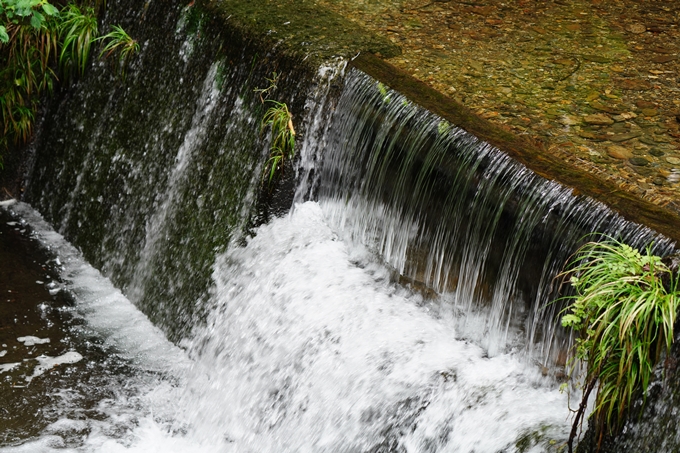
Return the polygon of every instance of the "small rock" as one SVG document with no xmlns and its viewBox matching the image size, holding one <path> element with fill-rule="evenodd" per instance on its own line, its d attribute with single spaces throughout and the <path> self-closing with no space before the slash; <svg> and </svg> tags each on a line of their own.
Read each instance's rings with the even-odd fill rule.
<svg viewBox="0 0 680 453">
<path fill-rule="evenodd" d="M 639 34 L 644 33 L 647 29 L 645 25 L 640 23 L 633 23 L 631 24 L 630 24 L 625 27 L 626 31 L 627 31 L 634 34 Z"/>
<path fill-rule="evenodd" d="M 658 176 L 660 177 L 655 177 L 653 180 L 653 184 L 660 186 L 661 186 L 665 183 L 666 179 L 662 177 Z"/>
<path fill-rule="evenodd" d="M 621 89 L 628 90 L 645 91 L 651 89 L 651 84 L 646 81 L 638 79 L 623 79 L 618 81 L 618 84 Z"/>
<path fill-rule="evenodd" d="M 654 46 L 647 49 L 649 50 L 649 51 L 657 53 L 666 54 L 672 54 L 676 52 L 676 49 L 675 49 L 668 47 L 664 47 Z"/>
<path fill-rule="evenodd" d="M 669 62 L 674 61 L 678 58 L 677 57 L 672 55 L 663 55 L 652 58 L 651 61 L 654 63 L 660 64 L 664 64 Z"/>
<path fill-rule="evenodd" d="M 622 114 L 626 110 L 625 107 L 608 104 L 603 103 L 597 100 L 593 100 L 590 104 L 594 109 L 612 114 Z"/>
<path fill-rule="evenodd" d="M 618 122 L 626 121 L 637 117 L 637 114 L 636 114 L 632 112 L 625 112 L 618 115 L 613 116 L 613 119 Z"/>
<path fill-rule="evenodd" d="M 622 146 L 616 145 L 612 145 L 607 148 L 607 154 L 611 157 L 617 159 L 629 159 L 633 158 L 632 152 L 627 148 Z"/>
<path fill-rule="evenodd" d="M 604 141 L 608 140 L 608 136 L 607 136 L 603 134 L 596 134 L 592 132 L 586 131 L 579 131 L 578 134 L 580 137 L 595 141 Z"/>
<path fill-rule="evenodd" d="M 641 132 L 630 132 L 632 133 L 616 134 L 612 135 L 609 139 L 610 141 L 615 142 L 622 142 L 630 140 L 634 138 L 640 137 L 642 134 Z"/>
<path fill-rule="evenodd" d="M 651 108 L 645 108 L 641 109 L 641 111 L 642 114 L 647 117 L 653 117 L 658 115 L 659 113 L 657 109 Z"/>
<path fill-rule="evenodd" d="M 581 55 L 582 59 L 586 61 L 600 63 L 607 63 L 611 62 L 611 59 L 604 57 L 600 55 Z"/>
<path fill-rule="evenodd" d="M 597 125 L 610 125 L 614 123 L 614 120 L 606 114 L 592 114 L 584 116 L 584 122 L 588 124 Z"/>
<path fill-rule="evenodd" d="M 673 165 L 677 165 L 680 164 L 680 158 L 674 157 L 666 157 L 666 161 L 671 164 Z"/>
<path fill-rule="evenodd" d="M 637 107 L 642 109 L 645 108 L 652 108 L 656 107 L 656 104 L 654 102 L 643 100 L 637 100 L 635 103 Z"/>
<path fill-rule="evenodd" d="M 642 166 L 642 167 L 646 166 L 650 163 L 649 162 L 646 158 L 640 157 L 633 157 L 629 159 L 630 163 L 635 166 Z"/>
<path fill-rule="evenodd" d="M 665 152 L 657 148 L 652 148 L 649 152 L 652 156 L 659 157 L 663 156 L 665 153 Z"/>
</svg>

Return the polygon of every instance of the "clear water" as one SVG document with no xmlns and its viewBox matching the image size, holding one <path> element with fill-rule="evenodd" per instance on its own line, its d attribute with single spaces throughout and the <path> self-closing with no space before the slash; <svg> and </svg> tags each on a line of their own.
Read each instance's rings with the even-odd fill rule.
<svg viewBox="0 0 680 453">
<path fill-rule="evenodd" d="M 51 372 L 34 378 L 30 385 L 48 387 L 53 397 L 41 410 L 48 415 L 48 426 L 35 436 L 1 448 L 1 452 L 388 452 L 450 452 L 549 451 L 563 443 L 570 427 L 567 397 L 558 391 L 558 384 L 541 376 L 539 369 L 510 352 L 489 358 L 480 346 L 456 338 L 455 314 L 392 281 L 392 273 L 365 248 L 328 222 L 329 213 L 339 208 L 329 203 L 308 202 L 296 205 L 291 214 L 260 227 L 246 245 L 220 254 L 212 272 L 215 283 L 206 319 L 179 348 L 171 344 L 110 282 L 82 260 L 77 250 L 56 233 L 26 204 L 14 208 L 37 232 L 37 237 L 59 257 L 64 288 L 75 295 L 74 317 L 83 321 L 66 326 L 72 339 L 72 351 L 85 357 L 78 363 L 58 365 L 72 368 L 72 380 L 56 380 Z M 97 342 L 104 354 L 90 354 L 87 342 Z"/>
</svg>

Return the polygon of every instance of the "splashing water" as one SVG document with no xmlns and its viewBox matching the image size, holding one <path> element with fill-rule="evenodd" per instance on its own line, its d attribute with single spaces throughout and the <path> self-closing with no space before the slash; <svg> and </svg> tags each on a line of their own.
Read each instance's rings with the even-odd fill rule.
<svg viewBox="0 0 680 453">
<path fill-rule="evenodd" d="M 390 280 L 392 273 L 362 246 L 330 228 L 325 209 L 315 201 L 297 205 L 290 215 L 260 227 L 244 247 L 236 247 L 219 256 L 213 272 L 215 283 L 207 318 L 179 348 L 172 346 L 110 283 L 80 259 L 77 252 L 25 205 L 21 209 L 44 242 L 61 255 L 68 290 L 77 294 L 77 309 L 93 332 L 112 348 L 117 359 L 127 364 L 124 378 L 110 374 L 100 378 L 116 398 L 103 398 L 96 403 L 100 416 L 92 417 L 78 405 L 79 398 L 66 395 L 51 409 L 56 415 L 40 436 L 23 445 L 1 449 L 2 453 L 66 451 L 91 452 L 145 451 L 186 452 L 446 452 L 548 451 L 568 436 L 567 398 L 536 369 L 510 353 L 489 358 L 479 346 L 456 339 L 453 316 Z"/>
</svg>

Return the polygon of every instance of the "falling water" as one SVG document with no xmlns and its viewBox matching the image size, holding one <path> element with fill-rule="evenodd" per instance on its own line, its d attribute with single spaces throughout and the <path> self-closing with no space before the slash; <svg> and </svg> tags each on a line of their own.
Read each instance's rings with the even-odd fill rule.
<svg viewBox="0 0 680 453">
<path fill-rule="evenodd" d="M 349 237 L 368 246 L 404 280 L 418 287 L 432 288 L 440 296 L 446 308 L 458 312 L 457 335 L 475 340 L 491 354 L 523 348 L 534 358 L 546 364 L 562 355 L 569 342 L 564 333 L 555 331 L 557 312 L 563 307 L 547 304 L 560 295 L 559 281 L 555 278 L 571 253 L 593 232 L 603 233 L 637 246 L 654 243 L 658 253 L 667 253 L 671 248 L 669 241 L 651 231 L 627 222 L 603 205 L 585 197 L 574 196 L 569 188 L 541 178 L 496 149 L 434 115 L 414 105 L 407 99 L 355 69 L 347 77 L 346 86 L 329 130 L 328 145 L 322 148 L 324 167 L 318 178 L 315 195 L 324 204 L 328 199 L 333 207 L 327 207 L 332 224 Z"/>
</svg>

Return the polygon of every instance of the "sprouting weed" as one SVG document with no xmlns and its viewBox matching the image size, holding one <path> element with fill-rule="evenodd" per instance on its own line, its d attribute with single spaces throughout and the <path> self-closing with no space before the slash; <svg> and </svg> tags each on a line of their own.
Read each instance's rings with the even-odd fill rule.
<svg viewBox="0 0 680 453">
<path fill-rule="evenodd" d="M 288 109 L 287 104 L 271 100 L 267 100 L 271 105 L 263 117 L 260 129 L 264 130 L 267 126 L 271 126 L 271 139 L 270 156 L 265 167 L 264 176 L 267 176 L 270 185 L 277 171 L 282 168 L 286 159 L 292 159 L 295 154 L 295 132 L 292 119 L 292 115 Z"/>
<path fill-rule="evenodd" d="M 105 44 L 100 54 L 100 58 L 103 56 L 108 57 L 115 52 L 119 52 L 118 60 L 122 77 L 125 78 L 125 71 L 130 60 L 139 51 L 140 47 L 136 40 L 132 39 L 126 31 L 122 28 L 120 26 L 114 25 L 111 32 L 97 39 L 102 40 Z"/>
<path fill-rule="evenodd" d="M 388 90 L 388 87 L 383 84 L 384 83 L 378 82 L 377 85 L 378 90 L 382 98 L 382 101 L 386 104 L 390 103 L 391 99 L 391 95 Z"/>
<path fill-rule="evenodd" d="M 266 88 L 255 88 L 253 92 L 259 93 L 260 99 L 263 104 L 267 99 L 270 94 L 277 89 L 277 86 L 279 75 L 274 71 L 271 78 L 265 78 L 269 84 Z"/>
</svg>

